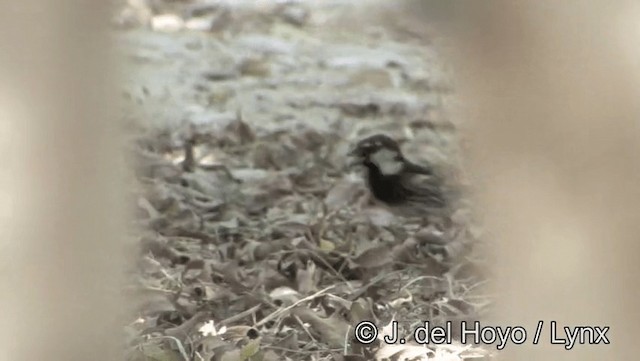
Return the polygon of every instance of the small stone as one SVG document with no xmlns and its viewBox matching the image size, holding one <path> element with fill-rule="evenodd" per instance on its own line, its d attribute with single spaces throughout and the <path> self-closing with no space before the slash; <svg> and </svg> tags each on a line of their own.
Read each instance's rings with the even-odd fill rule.
<svg viewBox="0 0 640 361">
<path fill-rule="evenodd" d="M 391 75 L 387 70 L 383 69 L 370 69 L 362 69 L 353 73 L 349 77 L 349 83 L 351 86 L 368 85 L 378 88 L 390 88 L 394 87 L 394 81 Z"/>
<path fill-rule="evenodd" d="M 185 22 L 185 28 L 189 30 L 196 31 L 212 31 L 215 18 L 211 17 L 201 17 L 199 18 L 191 18 Z"/>
<path fill-rule="evenodd" d="M 154 31 L 175 32 L 181 30 L 184 26 L 184 22 L 181 18 L 176 15 L 172 14 L 165 14 L 163 15 L 158 15 L 153 17 L 151 21 L 151 26 Z"/>
<path fill-rule="evenodd" d="M 243 76 L 265 77 L 270 74 L 271 70 L 270 64 L 266 61 L 262 59 L 256 58 L 246 58 L 240 62 L 238 69 Z"/>
</svg>

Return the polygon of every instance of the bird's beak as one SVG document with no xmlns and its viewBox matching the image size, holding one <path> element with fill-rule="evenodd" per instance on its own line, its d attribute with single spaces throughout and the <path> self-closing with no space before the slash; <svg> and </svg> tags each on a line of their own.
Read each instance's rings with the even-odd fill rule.
<svg viewBox="0 0 640 361">
<path fill-rule="evenodd" d="M 361 164 L 362 162 L 362 155 L 357 148 L 352 148 L 347 154 L 347 155 L 349 159 L 347 163 L 347 168 L 352 168 Z"/>
</svg>

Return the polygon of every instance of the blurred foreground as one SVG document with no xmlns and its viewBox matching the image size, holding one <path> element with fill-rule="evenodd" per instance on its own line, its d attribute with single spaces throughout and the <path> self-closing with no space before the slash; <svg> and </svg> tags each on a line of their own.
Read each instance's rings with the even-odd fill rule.
<svg viewBox="0 0 640 361">
<path fill-rule="evenodd" d="M 117 10 L 116 48 L 123 53 L 124 101 L 115 115 L 110 56 L 113 51 L 104 24 L 109 15 L 84 2 L 68 1 L 54 6 L 28 1 L 0 5 L 3 23 L 21 33 L 20 42 L 8 31 L 1 34 L 4 124 L 0 146 L 7 155 L 3 175 L 5 245 L 2 349 L 8 359 L 117 360 L 123 325 L 127 323 L 128 358 L 172 348 L 177 359 L 184 359 L 200 321 L 212 319 L 232 330 L 233 338 L 212 336 L 189 352 L 194 359 L 211 351 L 241 359 L 237 352 L 256 352 L 256 338 L 264 359 L 339 359 L 354 321 L 394 314 L 408 330 L 425 319 L 485 317 L 487 291 L 496 295 L 491 324 L 525 326 L 532 334 L 538 319 L 568 325 L 610 326 L 611 345 L 577 346 L 571 352 L 542 338 L 540 345 L 506 346 L 502 359 L 631 359 L 636 355 L 635 336 L 638 263 L 635 259 L 638 193 L 638 51 L 631 46 L 640 34 L 638 5 L 630 1 L 609 5 L 592 2 L 538 2 L 514 6 L 507 1 L 433 8 L 429 4 L 332 6 L 316 11 L 302 4 L 289 7 L 260 3 L 257 10 L 223 7 L 199 8 L 173 2 Z M 493 260 L 491 289 L 475 290 L 483 280 L 478 257 L 466 257 L 453 267 L 395 241 L 412 239 L 384 213 L 366 205 L 357 179 L 341 168 L 342 157 L 351 141 L 372 130 L 383 130 L 403 139 L 417 157 L 439 164 L 451 177 L 478 190 L 477 213 L 484 215 L 489 254 L 479 258 Z M 118 300 L 125 273 L 134 267 L 125 257 L 125 193 L 136 194 L 136 222 L 149 230 L 141 238 L 143 253 L 128 278 L 130 300 Z M 136 183 L 126 176 L 121 135 L 126 137 L 127 150 L 135 146 Z M 354 349 L 353 360 L 382 357 Z M 445 70 L 454 67 L 457 101 L 453 102 L 451 75 Z M 127 307 L 135 307 L 140 318 L 127 317 Z M 420 246 L 419 236 L 407 244 Z M 465 240 L 477 234 L 469 228 Z"/>
</svg>

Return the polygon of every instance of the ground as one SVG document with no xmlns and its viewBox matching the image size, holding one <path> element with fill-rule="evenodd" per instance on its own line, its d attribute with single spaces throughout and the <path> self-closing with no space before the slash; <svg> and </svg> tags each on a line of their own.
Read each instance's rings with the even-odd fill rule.
<svg viewBox="0 0 640 361">
<path fill-rule="evenodd" d="M 231 5 L 222 2 L 130 1 L 114 17 L 116 40 L 125 57 L 122 118 L 126 124 L 136 172 L 130 187 L 136 201 L 135 234 L 142 246 L 136 269 L 132 274 L 131 292 L 136 296 L 138 316 L 126 329 L 130 360 L 403 360 L 444 360 L 483 359 L 485 350 L 455 345 L 384 344 L 360 345 L 353 338 L 355 325 L 366 319 L 381 329 L 395 319 L 402 336 L 429 321 L 434 325 L 477 319 L 491 302 L 480 290 L 484 280 L 478 270 L 482 266 L 472 249 L 481 236 L 467 209 L 459 209 L 456 226 L 437 253 L 430 246 L 434 231 L 417 227 L 372 202 L 358 171 L 346 166 L 346 154 L 354 142 L 366 135 L 382 131 L 402 141 L 403 149 L 417 162 L 430 162 L 454 184 L 466 184 L 456 120 L 449 118 L 446 107 L 455 90 L 434 44 L 440 40 L 427 32 L 411 33 L 394 23 L 366 21 L 362 7 L 332 2 L 316 4 L 263 2 Z"/>
</svg>

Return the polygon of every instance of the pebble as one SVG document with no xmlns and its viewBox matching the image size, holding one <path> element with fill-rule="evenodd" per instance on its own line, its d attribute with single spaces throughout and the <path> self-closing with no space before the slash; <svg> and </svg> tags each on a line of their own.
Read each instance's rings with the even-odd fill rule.
<svg viewBox="0 0 640 361">
<path fill-rule="evenodd" d="M 158 15 L 153 17 L 151 21 L 151 28 L 155 31 L 172 32 L 176 32 L 184 28 L 184 23 L 183 19 L 176 15 L 172 14 L 165 14 L 163 15 Z"/>
</svg>

